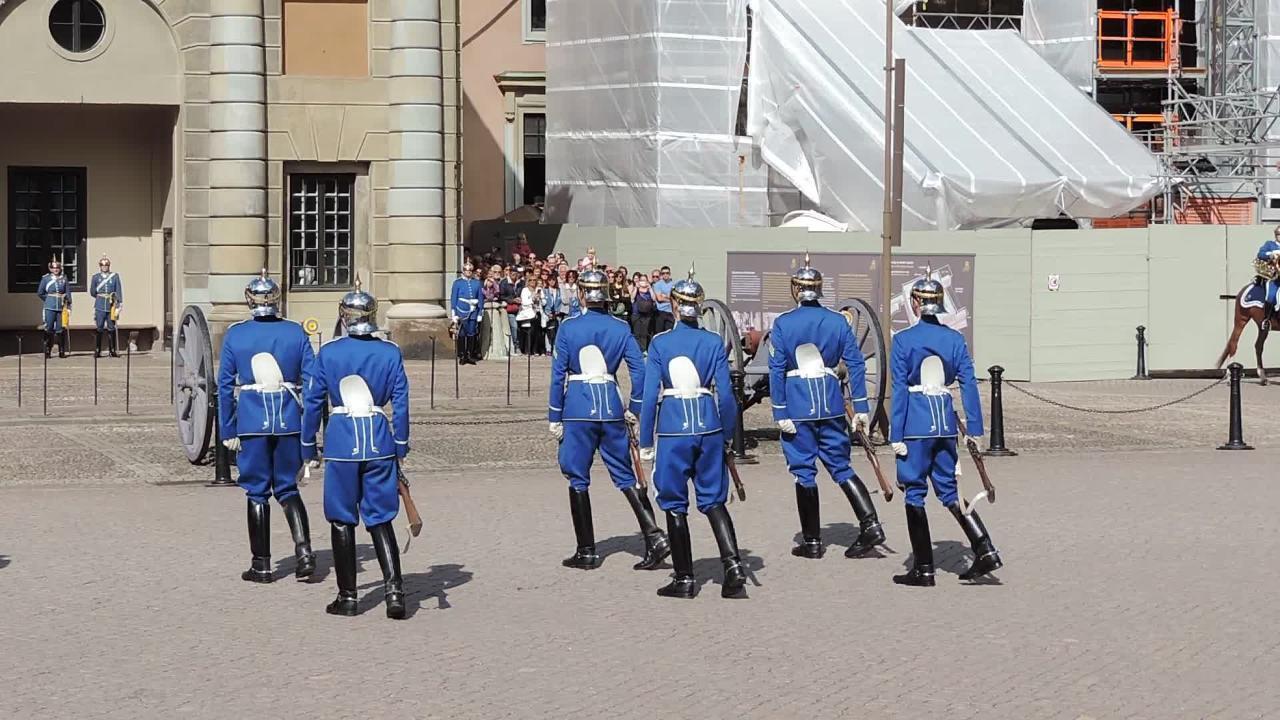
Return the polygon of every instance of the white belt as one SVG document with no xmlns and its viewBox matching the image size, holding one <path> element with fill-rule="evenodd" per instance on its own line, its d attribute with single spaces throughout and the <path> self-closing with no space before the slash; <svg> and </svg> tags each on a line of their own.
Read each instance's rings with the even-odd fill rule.
<svg viewBox="0 0 1280 720">
<path fill-rule="evenodd" d="M 916 385 L 908 387 L 908 391 L 914 393 L 920 393 L 929 396 L 935 396 L 948 395 L 949 391 L 945 386 L 931 385 Z"/>
<path fill-rule="evenodd" d="M 331 415 L 348 415 L 355 418 L 371 417 L 375 415 L 380 415 L 386 418 L 386 413 L 384 409 L 380 407 L 375 407 L 369 408 L 368 412 L 357 414 L 352 412 L 344 406 L 335 406 L 330 411 Z"/>
<path fill-rule="evenodd" d="M 479 304 L 479 299 L 462 298 L 463 301 L 473 306 Z"/>
<path fill-rule="evenodd" d="M 286 382 L 277 385 L 251 384 L 238 386 L 241 391 L 246 390 L 262 392 L 277 392 L 286 391 L 296 394 L 298 388 L 297 384 Z"/>
<path fill-rule="evenodd" d="M 820 379 L 828 376 L 838 378 L 836 371 L 831 368 L 824 367 L 820 370 L 806 370 L 798 369 L 786 372 L 786 377 L 797 377 L 807 379 Z"/>
<path fill-rule="evenodd" d="M 615 375 L 605 373 L 603 374 L 570 374 L 567 379 L 570 382 L 584 382 L 593 384 L 616 383 Z"/>
<path fill-rule="evenodd" d="M 664 397 L 674 397 L 682 399 L 691 399 L 706 395 L 712 395 L 711 389 L 704 387 L 700 387 L 695 389 L 687 389 L 673 388 L 663 390 L 661 394 Z"/>
</svg>

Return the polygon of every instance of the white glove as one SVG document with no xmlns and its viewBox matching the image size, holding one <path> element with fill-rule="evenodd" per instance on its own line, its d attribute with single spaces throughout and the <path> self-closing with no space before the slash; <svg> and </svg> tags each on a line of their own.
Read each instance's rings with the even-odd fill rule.
<svg viewBox="0 0 1280 720">
<path fill-rule="evenodd" d="M 866 432 L 869 428 L 869 415 L 865 413 L 858 413 L 854 415 L 854 422 L 855 430 L 860 429 Z"/>
<path fill-rule="evenodd" d="M 908 454 L 908 450 L 907 445 L 903 442 L 890 443 L 894 452 L 897 457 L 905 458 Z"/>
<path fill-rule="evenodd" d="M 624 414 L 624 419 L 627 424 L 631 426 L 637 426 L 639 421 L 638 418 L 635 414 L 628 410 Z"/>
<path fill-rule="evenodd" d="M 797 434 L 797 429 L 793 420 L 789 419 L 777 420 L 777 424 L 780 430 L 784 434 Z"/>
<path fill-rule="evenodd" d="M 311 479 L 311 471 L 320 467 L 320 459 L 314 459 L 304 463 L 303 474 L 304 479 Z"/>
<path fill-rule="evenodd" d="M 307 467 L 310 469 L 317 469 L 321 467 L 321 460 L 318 458 L 311 460 L 307 462 Z"/>
<path fill-rule="evenodd" d="M 224 439 L 222 444 L 231 452 L 239 452 L 241 449 L 241 441 L 239 437 Z"/>
<path fill-rule="evenodd" d="M 656 455 L 656 448 L 651 447 L 649 448 L 641 448 L 639 451 L 639 456 L 642 461 L 647 462 L 654 462 Z"/>
<path fill-rule="evenodd" d="M 555 438 L 558 441 L 562 440 L 564 435 L 564 430 L 563 423 L 559 422 L 549 422 L 549 431 Z"/>
</svg>

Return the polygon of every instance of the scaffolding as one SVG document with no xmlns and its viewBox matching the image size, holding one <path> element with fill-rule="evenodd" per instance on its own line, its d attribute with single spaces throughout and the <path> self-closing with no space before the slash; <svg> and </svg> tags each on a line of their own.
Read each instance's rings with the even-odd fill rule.
<svg viewBox="0 0 1280 720">
<path fill-rule="evenodd" d="M 1021 0 L 922 0 L 911 4 L 909 23 L 913 26 L 953 30 L 996 30 L 1005 29 L 1019 31 L 1021 27 L 1023 4 Z"/>
</svg>

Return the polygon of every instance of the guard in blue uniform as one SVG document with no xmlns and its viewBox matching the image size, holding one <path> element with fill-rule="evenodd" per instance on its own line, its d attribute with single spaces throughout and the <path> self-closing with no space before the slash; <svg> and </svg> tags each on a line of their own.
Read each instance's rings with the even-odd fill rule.
<svg viewBox="0 0 1280 720">
<path fill-rule="evenodd" d="M 635 426 L 645 375 L 643 357 L 627 323 L 607 314 L 608 280 L 603 272 L 589 269 L 579 277 L 578 290 L 587 309 L 583 315 L 564 321 L 556 337 L 549 394 L 549 431 L 559 442 L 558 459 L 563 474 L 569 482 L 570 509 L 577 542 L 576 553 L 562 562 L 565 567 L 593 570 L 602 562 L 595 545 L 589 490 L 591 466 L 598 450 L 613 482 L 629 502 L 645 540 L 646 553 L 633 569 L 654 570 L 672 552 L 666 535 L 658 528 L 648 495 L 639 490 L 630 454 L 628 425 Z M 625 360 L 631 377 L 630 405 L 623 405 L 615 374 Z"/>
<path fill-rule="evenodd" d="M 67 278 L 63 273 L 63 264 L 55 258 L 48 265 L 49 272 L 41 278 L 36 292 L 42 303 L 42 309 L 44 332 L 44 357 L 50 357 L 53 345 L 57 344 L 59 349 L 58 358 L 66 358 L 67 354 L 65 328 L 62 321 L 62 314 L 64 307 L 70 309 L 72 302 L 71 289 Z"/>
<path fill-rule="evenodd" d="M 469 263 L 463 266 L 462 276 L 456 279 L 452 286 L 450 300 L 450 314 L 452 322 L 457 326 L 456 340 L 458 360 L 460 364 L 476 364 L 481 357 L 479 338 L 480 322 L 484 308 L 482 281 L 474 276 L 474 267 Z"/>
<path fill-rule="evenodd" d="M 1265 283 L 1266 291 L 1265 302 L 1268 309 L 1268 316 L 1263 325 L 1263 331 L 1270 330 L 1271 316 L 1280 311 L 1280 301 L 1277 291 L 1280 286 L 1280 225 L 1274 230 L 1274 239 L 1264 242 L 1258 250 L 1254 264 L 1256 275 L 1255 282 L 1259 284 Z"/>
<path fill-rule="evenodd" d="M 915 563 L 907 573 L 893 577 L 895 584 L 932 587 L 935 583 L 931 538 L 924 504 L 930 477 L 938 498 L 956 518 L 970 542 L 976 559 L 959 577 L 966 581 L 997 570 L 1003 564 L 977 511 L 963 507 L 956 486 L 957 441 L 958 429 L 949 385 L 958 380 L 970 437 L 979 438 L 983 433 L 981 406 L 970 353 L 962 334 L 941 324 L 936 316 L 943 311 L 943 287 L 938 281 L 928 278 L 915 282 L 910 293 L 913 312 L 922 319 L 916 325 L 895 335 L 891 355 L 893 398 L 890 438 L 897 460 L 898 485 L 903 488 L 908 529 Z"/>
<path fill-rule="evenodd" d="M 705 293 L 690 271 L 688 279 L 675 283 L 670 294 L 675 327 L 654 337 L 649 347 L 640 424 L 641 458 L 655 461 L 653 477 L 659 506 L 666 512 L 674 569 L 673 580 L 656 592 L 663 597 L 693 598 L 699 589 L 694 576 L 688 522 L 690 480 L 693 484 L 697 509 L 708 518 L 719 549 L 724 571 L 722 598 L 745 597 L 746 571 L 739 554 L 733 522 L 725 505 L 729 490 L 726 457 L 737 419 L 738 407 L 731 388 L 726 348 L 718 335 L 699 328 L 699 309 Z"/>
<path fill-rule="evenodd" d="M 399 463 L 409 452 L 409 389 L 401 352 L 396 344 L 376 338 L 377 300 L 362 290 L 357 278 L 355 290 L 345 295 L 339 303 L 339 311 L 347 336 L 326 343 L 319 352 L 312 381 L 306 387 L 303 432 L 303 457 L 314 466 L 318 465 L 315 441 L 326 400 L 332 405 L 324 439 L 324 509 L 331 531 L 338 595 L 325 611 L 333 615 L 353 616 L 357 614 L 355 526 L 362 520 L 372 539 L 384 579 L 386 617 L 402 620 L 406 612 L 398 546 L 392 523 L 399 511 L 398 478 Z M 384 407 L 391 405 L 390 418 Z"/>
<path fill-rule="evenodd" d="M 816 479 L 819 458 L 849 501 L 859 522 L 861 532 L 844 554 L 849 558 L 862 556 L 886 540 L 867 488 L 850 465 L 851 446 L 845 402 L 852 406 L 854 422 L 864 429 L 868 428 L 868 400 L 866 396 L 865 360 L 845 316 L 821 306 L 823 279 L 819 271 L 811 267 L 806 253 L 805 265 L 794 273 L 791 280 L 792 295 L 799 306 L 777 317 L 770 332 L 769 385 L 774 418 L 780 429 L 783 452 L 794 481 L 803 541 L 792 550 L 793 556 L 820 559 L 826 550 L 821 540 L 819 497 Z M 848 396 L 844 398 L 836 367 L 843 360 L 848 374 Z"/>
<path fill-rule="evenodd" d="M 95 357 L 101 357 L 105 334 L 110 356 L 114 358 L 119 357 L 117 345 L 117 318 L 123 303 L 122 281 L 118 273 L 112 272 L 110 259 L 105 255 L 99 260 L 99 272 L 92 276 L 89 287 L 89 293 L 94 299 L 96 334 Z"/>
<path fill-rule="evenodd" d="M 220 432 L 223 444 L 237 454 L 238 482 L 247 494 L 247 523 L 252 558 L 251 567 L 241 575 L 245 581 L 268 583 L 273 580 L 270 546 L 270 499 L 273 495 L 281 507 L 294 539 L 296 561 L 295 576 L 301 580 L 314 574 L 315 560 L 310 543 L 308 515 L 296 483 L 303 463 L 299 435 L 302 429 L 301 390 L 310 378 L 315 358 L 308 336 L 299 324 L 279 317 L 280 287 L 263 272 L 246 287 L 245 296 L 252 319 L 230 325 L 222 342 L 218 383 Z"/>
</svg>

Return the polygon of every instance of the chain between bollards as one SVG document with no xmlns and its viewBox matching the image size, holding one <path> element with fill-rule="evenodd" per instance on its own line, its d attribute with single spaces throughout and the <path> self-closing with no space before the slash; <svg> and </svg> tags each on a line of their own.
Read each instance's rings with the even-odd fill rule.
<svg viewBox="0 0 1280 720">
<path fill-rule="evenodd" d="M 984 455 L 999 457 L 1017 456 L 1017 453 L 1007 448 L 1005 444 L 1004 424 L 1002 400 L 1002 377 L 1005 369 L 997 364 L 988 369 L 991 385 L 991 417 L 988 447 Z"/>
<path fill-rule="evenodd" d="M 1219 446 L 1218 450 L 1251 450 L 1254 448 L 1243 441 L 1242 418 L 1241 385 L 1244 368 L 1239 362 L 1233 362 L 1228 367 L 1230 382 L 1229 425 L 1229 438 L 1226 444 Z"/>
<path fill-rule="evenodd" d="M 1146 327 L 1141 325 L 1136 327 L 1137 353 L 1137 360 L 1136 375 L 1131 379 L 1140 380 L 1151 379 L 1147 369 L 1146 351 L 1147 343 L 1145 336 Z"/>
</svg>

